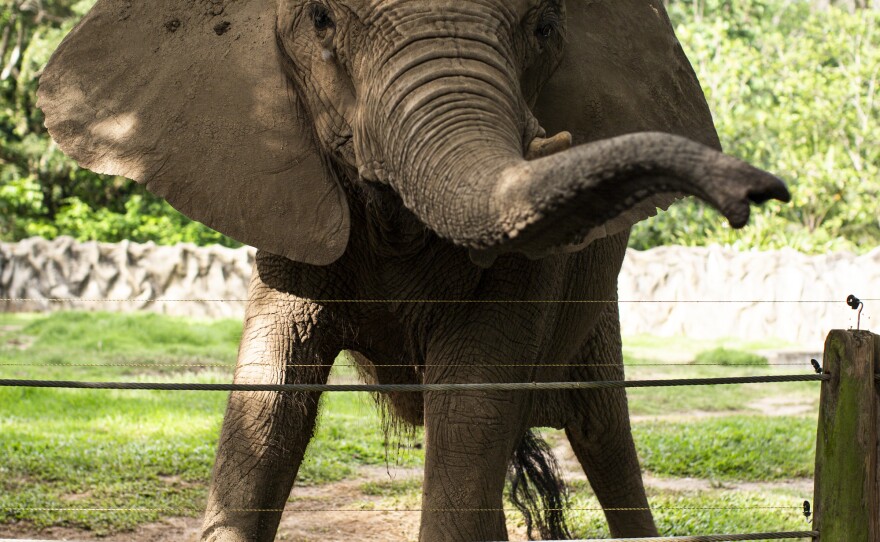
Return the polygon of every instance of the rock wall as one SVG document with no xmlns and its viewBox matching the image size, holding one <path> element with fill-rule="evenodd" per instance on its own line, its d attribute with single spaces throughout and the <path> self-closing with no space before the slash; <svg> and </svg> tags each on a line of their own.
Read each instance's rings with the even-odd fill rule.
<svg viewBox="0 0 880 542">
<path fill-rule="evenodd" d="M 880 249 L 859 257 L 846 253 L 810 257 L 791 250 L 768 252 L 739 252 L 718 247 L 704 248 L 663 247 L 644 252 L 630 251 L 620 277 L 621 317 L 624 334 L 684 335 L 703 338 L 780 339 L 821 349 L 821 343 L 829 329 L 855 327 L 856 314 L 843 303 L 850 293 L 865 299 L 880 299 Z M 0 243 L 0 297 L 25 301 L 0 301 L 0 311 L 39 311 L 56 309 L 123 310 L 148 310 L 170 314 L 203 317 L 241 317 L 254 254 L 250 248 L 198 247 L 184 244 L 172 247 L 124 242 L 116 244 L 89 242 L 79 243 L 67 237 L 51 241 L 35 238 L 16 243 Z M 867 301 L 861 324 L 865 329 L 872 326 L 871 310 L 880 307 L 880 301 Z"/>
<path fill-rule="evenodd" d="M 125 242 L 118 243 L 78 242 L 67 236 L 50 241 L 34 237 L 17 243 L 0 243 L 0 298 L 10 298 L 23 301 L 0 301 L 0 311 L 38 311 L 60 309 L 78 309 L 116 311 L 148 310 L 162 313 L 203 317 L 238 317 L 242 316 L 253 259 L 253 249 L 231 249 L 218 246 L 200 247 L 190 244 L 171 246 Z M 220 302 L 207 300 L 237 300 Z"/>
<path fill-rule="evenodd" d="M 651 303 L 621 303 L 621 318 L 624 334 L 683 335 L 702 338 L 734 337 L 746 340 L 775 338 L 810 347 L 819 353 L 829 330 L 855 328 L 857 314 L 844 303 L 848 295 L 854 294 L 866 301 L 860 324 L 863 329 L 871 329 L 873 321 L 870 314 L 880 311 L 880 248 L 861 256 L 845 253 L 811 256 L 793 250 L 740 252 L 718 247 L 701 248 L 662 247 L 647 251 L 629 251 L 620 279 L 619 294 L 621 300 L 655 301 Z"/>
</svg>

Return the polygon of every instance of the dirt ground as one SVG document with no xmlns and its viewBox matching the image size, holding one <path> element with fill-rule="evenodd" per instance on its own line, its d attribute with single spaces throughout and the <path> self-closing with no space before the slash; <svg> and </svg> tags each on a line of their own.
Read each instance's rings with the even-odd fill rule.
<svg viewBox="0 0 880 542">
<path fill-rule="evenodd" d="M 367 495 L 360 489 L 364 482 L 398 480 L 421 475 L 418 471 L 397 470 L 388 472 L 384 469 L 364 469 L 357 479 L 311 487 L 299 487 L 294 490 L 295 500 L 287 504 L 290 511 L 283 516 L 277 540 L 304 542 L 350 542 L 354 540 L 366 542 L 379 542 L 417 540 L 419 513 L 403 512 L 363 512 L 341 511 L 368 507 L 370 503 L 379 503 L 384 497 Z M 198 540 L 201 518 L 169 518 L 160 522 L 144 525 L 134 531 L 101 538 L 87 531 L 56 527 L 39 530 L 27 524 L 0 525 L 0 542 L 4 536 L 13 539 L 34 539 L 58 541 L 149 542 L 194 542 Z M 332 511 L 326 512 L 313 512 L 318 509 Z"/>
<path fill-rule="evenodd" d="M 290 511 L 284 514 L 277 538 L 281 541 L 310 542 L 379 542 L 414 541 L 418 539 L 419 514 L 412 512 L 351 512 L 352 509 L 368 508 L 372 504 L 379 506 L 386 497 L 370 495 L 363 492 L 363 483 L 399 481 L 422 477 L 419 469 L 389 468 L 362 468 L 357 478 L 340 482 L 311 487 L 299 487 L 294 490 L 294 500 L 287 504 Z M 88 531 L 57 527 L 39 530 L 28 524 L 0 525 L 0 542 L 23 539 L 61 541 L 144 542 L 194 542 L 198 540 L 201 518 L 168 518 L 160 522 L 144 525 L 133 531 L 106 537 L 99 537 Z M 685 478 L 681 479 L 666 479 L 645 475 L 645 485 L 663 491 L 694 491 L 719 489 L 718 485 L 706 480 Z M 770 483 L 737 483 L 724 485 L 723 489 L 753 491 L 765 491 L 776 487 L 808 492 L 812 491 L 812 479 L 804 479 Z M 568 480 L 585 480 L 584 475 L 570 447 L 563 441 L 553 450 Z M 512 542 L 527 540 L 523 529 L 513 525 L 508 525 Z M 313 512 L 318 509 L 331 511 L 325 512 Z"/>
<path fill-rule="evenodd" d="M 349 512 L 312 512 L 316 509 L 345 510 L 363 507 L 365 503 L 381 501 L 382 497 L 367 496 L 361 491 L 360 486 L 373 477 L 365 477 L 355 480 L 295 489 L 296 500 L 287 505 L 291 512 L 284 513 L 277 540 L 304 542 L 318 541 L 335 542 L 350 542 L 354 540 L 369 542 L 379 542 L 417 540 L 419 518 L 417 513 Z M 99 537 L 92 533 L 75 529 L 55 527 L 38 531 L 25 523 L 0 526 L 0 537 L 36 539 L 57 541 L 150 542 L 192 542 L 197 541 L 202 518 L 169 518 L 157 523 L 143 525 L 134 531 L 106 537 Z M 295 510 L 308 510 L 298 514 Z"/>
</svg>

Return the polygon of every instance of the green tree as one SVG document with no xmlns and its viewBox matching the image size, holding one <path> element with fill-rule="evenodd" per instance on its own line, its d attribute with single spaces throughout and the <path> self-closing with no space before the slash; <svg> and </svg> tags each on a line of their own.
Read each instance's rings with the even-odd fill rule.
<svg viewBox="0 0 880 542">
<path fill-rule="evenodd" d="M 703 84 L 725 150 L 785 178 L 794 196 L 792 205 L 771 204 L 756 210 L 751 225 L 742 231 L 731 230 L 717 213 L 693 199 L 676 204 L 670 211 L 637 226 L 631 244 L 641 249 L 662 244 L 696 244 L 719 243 L 744 248 L 778 248 L 788 246 L 813 253 L 836 249 L 869 250 L 880 245 L 880 224 L 876 204 L 880 191 L 880 13 L 868 11 L 853 14 L 834 7 L 819 13 L 807 2 L 760 1 L 704 1 L 700 19 L 695 19 L 691 2 L 676 2 L 669 8 L 679 36 Z"/>
<path fill-rule="evenodd" d="M 0 117 L 0 239 L 13 240 L 32 235 L 40 235 L 51 238 L 60 235 L 71 235 L 79 239 L 155 241 L 166 244 L 185 241 L 234 245 L 233 241 L 197 223 L 190 221 L 136 184 L 122 178 L 102 176 L 80 168 L 63 154 L 49 137 L 43 125 L 43 114 L 36 106 L 36 91 L 41 70 L 63 37 L 90 8 L 96 0 L 0 0 Z"/>
</svg>

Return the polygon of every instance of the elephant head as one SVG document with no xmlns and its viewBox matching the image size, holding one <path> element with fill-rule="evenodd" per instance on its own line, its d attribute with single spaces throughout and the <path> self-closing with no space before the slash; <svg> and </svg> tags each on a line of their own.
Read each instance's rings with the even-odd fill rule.
<svg viewBox="0 0 880 542">
<path fill-rule="evenodd" d="M 774 177 L 718 152 L 719 145 L 700 86 L 674 35 L 660 0 L 101 0 L 61 44 L 42 75 L 39 100 L 50 132 L 62 149 L 86 168 L 136 179 L 189 216 L 243 242 L 306 264 L 328 265 L 345 253 L 350 230 L 348 183 L 388 184 L 418 219 L 442 237 L 471 250 L 473 259 L 489 263 L 498 252 L 520 252 L 535 257 L 583 246 L 592 239 L 620 232 L 686 193 L 696 195 L 722 211 L 736 228 L 747 222 L 750 202 L 789 198 L 784 185 Z"/>
</svg>

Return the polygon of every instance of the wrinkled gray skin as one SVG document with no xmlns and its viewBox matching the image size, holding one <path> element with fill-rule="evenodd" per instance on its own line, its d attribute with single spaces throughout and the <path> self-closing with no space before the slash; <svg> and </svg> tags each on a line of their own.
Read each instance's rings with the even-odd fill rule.
<svg viewBox="0 0 880 542">
<path fill-rule="evenodd" d="M 41 99 L 50 132 L 64 150 L 88 167 L 142 181 L 184 212 L 258 247 L 235 383 L 326 383 L 334 359 L 343 350 L 354 352 L 367 379 L 383 383 L 471 383 L 624 379 L 617 303 L 507 303 L 503 300 L 615 300 L 630 225 L 682 194 L 693 194 L 715 206 L 738 228 L 747 222 L 750 202 L 789 197 L 778 179 L 722 154 L 699 86 L 673 35 L 660 0 L 496 0 L 371 0 L 196 2 L 102 0 L 59 49 L 42 78 Z M 563 428 L 604 508 L 643 508 L 648 506 L 632 439 L 625 392 L 609 390 L 549 393 L 498 392 L 390 394 L 386 397 L 399 420 L 427 426 L 421 541 L 507 540 L 501 499 L 507 464 L 522 435 L 534 425 Z M 241 511 L 284 508 L 315 426 L 319 394 L 232 393 L 226 413 L 205 517 L 204 541 L 273 540 L 281 513 Z M 605 513 L 614 537 L 657 535 L 650 511 L 609 512 Z M 331 300 L 473 300 L 491 303 L 335 302 Z"/>
</svg>

